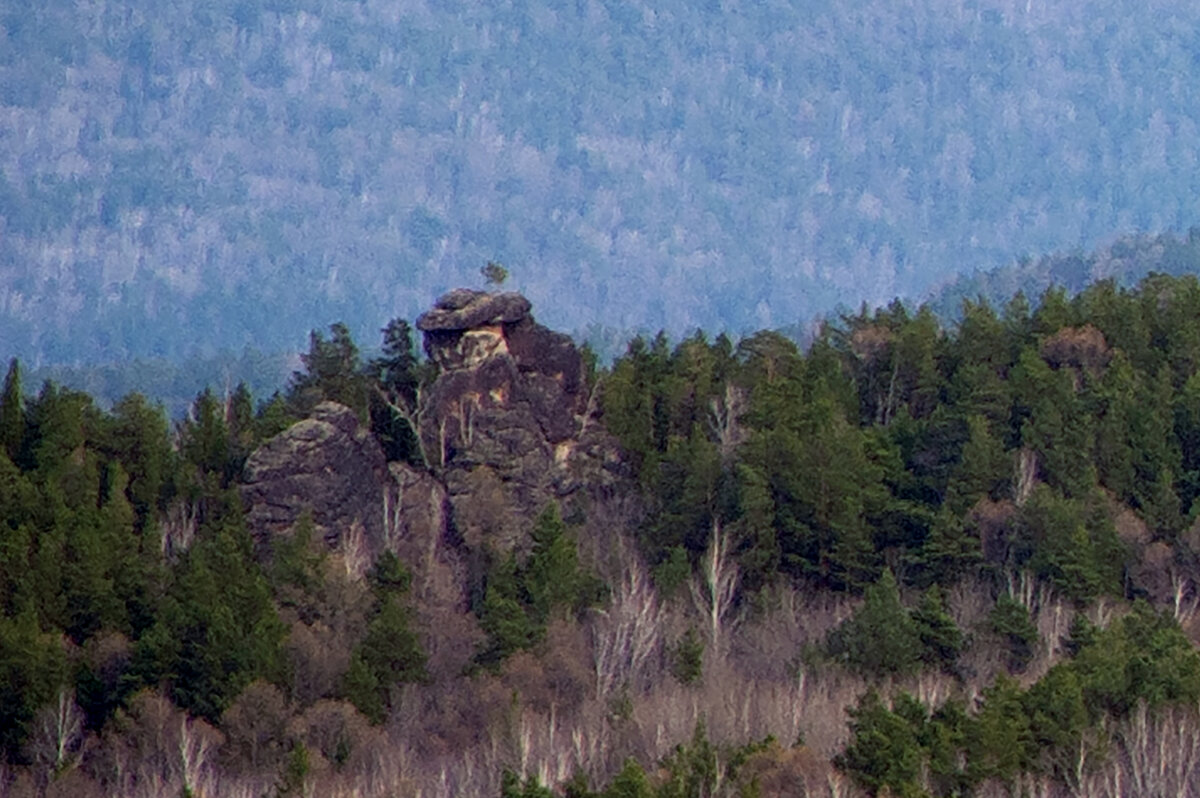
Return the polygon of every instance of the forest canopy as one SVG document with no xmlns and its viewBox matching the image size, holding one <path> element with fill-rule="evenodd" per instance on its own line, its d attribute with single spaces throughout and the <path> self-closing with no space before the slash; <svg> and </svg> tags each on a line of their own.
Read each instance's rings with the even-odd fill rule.
<svg viewBox="0 0 1200 798">
<path fill-rule="evenodd" d="M 1166 728 L 1200 729 L 1200 653 L 1195 649 L 1200 495 L 1200 280 L 1153 274 L 1131 289 L 1103 280 L 1070 297 L 1059 288 L 1005 302 L 965 301 L 955 325 L 899 302 L 830 320 L 805 350 L 780 334 L 635 338 L 609 368 L 588 364 L 589 415 L 619 442 L 632 494 L 565 514 L 554 504 L 524 520 L 530 549 L 485 550 L 454 578 L 464 599 L 457 615 L 430 615 L 428 564 L 388 551 L 356 571 L 347 549 L 330 549 L 304 517 L 288 535 L 265 540 L 250 535 L 238 487 L 253 450 L 330 399 L 345 404 L 395 465 L 436 474 L 413 421 L 438 365 L 419 356 L 408 321 L 387 325 L 379 357 L 364 358 L 345 324 L 315 332 L 286 393 L 255 400 L 247 387 L 200 392 L 185 419 L 170 423 L 162 407 L 134 393 L 104 411 L 86 394 L 49 383 L 32 392 L 13 359 L 0 392 L 0 717 L 5 789 L 76 789 L 92 794 L 149 794 L 149 760 L 180 790 L 253 783 L 274 794 L 369 783 L 506 795 L 790 795 L 779 783 L 838 784 L 873 795 L 961 795 L 1037 782 L 1087 794 L 1138 756 L 1170 757 Z M 556 736 L 561 712 L 578 742 Z M 1171 778 L 1195 786 L 1200 773 L 1178 770 Z"/>
</svg>

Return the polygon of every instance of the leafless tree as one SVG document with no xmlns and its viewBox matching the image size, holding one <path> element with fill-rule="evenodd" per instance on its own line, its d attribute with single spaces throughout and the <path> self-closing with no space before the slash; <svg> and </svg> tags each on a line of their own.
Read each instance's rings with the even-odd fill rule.
<svg viewBox="0 0 1200 798">
<path fill-rule="evenodd" d="M 715 654 L 723 653 L 725 646 L 725 625 L 733 605 L 739 581 L 739 570 L 732 556 L 731 544 L 728 536 L 722 529 L 719 521 L 714 514 L 712 525 L 710 541 L 701 563 L 700 573 L 691 580 L 691 592 L 694 604 L 706 622 L 709 645 Z"/>
<path fill-rule="evenodd" d="M 30 748 L 33 759 L 50 774 L 60 773 L 74 761 L 83 737 L 83 713 L 76 703 L 74 693 L 61 687 L 54 702 L 42 708 L 36 712 Z"/>
<path fill-rule="evenodd" d="M 1173 605 L 1173 614 L 1176 621 L 1182 626 L 1186 626 L 1195 616 L 1199 601 L 1196 592 L 1192 580 L 1172 570 L 1171 575 L 1171 586 Z"/>
<path fill-rule="evenodd" d="M 660 652 L 663 634 L 664 615 L 647 569 L 623 538 L 618 537 L 615 542 L 620 558 L 625 564 L 607 607 L 597 610 L 591 625 L 597 698 L 608 699 L 623 683 L 635 688 L 641 687 L 648 668 Z"/>
<path fill-rule="evenodd" d="M 417 385 L 413 399 L 409 400 L 402 396 L 375 386 L 377 395 L 394 415 L 408 424 L 418 445 L 422 460 L 428 467 L 434 465 L 428 455 L 428 445 L 422 433 L 422 424 L 430 406 L 424 385 Z M 444 465 L 445 458 L 444 437 L 444 420 L 443 422 L 442 458 L 439 462 L 440 466 Z"/>
<path fill-rule="evenodd" d="M 342 562 L 347 576 L 353 579 L 359 579 L 365 574 L 371 563 L 371 553 L 368 547 L 364 526 L 360 519 L 355 518 L 341 537 L 339 544 Z"/>
<path fill-rule="evenodd" d="M 746 440 L 747 433 L 739 421 L 748 408 L 748 394 L 744 389 L 731 382 L 726 382 L 723 395 L 711 397 L 709 404 L 709 422 L 713 433 L 717 440 L 722 462 L 727 463 L 731 462 L 738 447 Z"/>
<path fill-rule="evenodd" d="M 197 503 L 181 497 L 172 501 L 160 523 L 161 536 L 160 540 L 161 552 L 166 559 L 173 561 L 189 549 L 195 537 L 198 527 L 199 509 Z"/>
<path fill-rule="evenodd" d="M 253 770 L 257 770 L 266 765 L 274 765 L 283 751 L 286 737 L 289 708 L 287 700 L 281 691 L 273 685 L 262 681 L 256 681 L 246 687 L 225 712 L 221 719 L 221 726 L 229 738 L 227 748 L 234 749 L 234 754 Z"/>
<path fill-rule="evenodd" d="M 217 774 L 214 767 L 214 754 L 220 742 L 220 736 L 212 727 L 200 720 L 181 716 L 178 721 L 178 735 L 176 744 L 179 779 L 181 783 L 180 793 L 206 798 L 218 796 L 216 788 Z"/>
<path fill-rule="evenodd" d="M 1115 736 L 1119 752 L 1119 759 L 1130 794 L 1152 798 L 1183 798 L 1193 795 L 1200 784 L 1200 726 L 1195 708 L 1167 706 L 1152 713 L 1144 703 L 1139 703 L 1126 721 L 1117 728 Z"/>
<path fill-rule="evenodd" d="M 1014 473 L 1013 495 L 1015 504 L 1019 507 L 1024 505 L 1032 493 L 1036 483 L 1037 471 L 1037 457 L 1035 452 L 1026 446 L 1015 453 L 1016 465 Z"/>
</svg>

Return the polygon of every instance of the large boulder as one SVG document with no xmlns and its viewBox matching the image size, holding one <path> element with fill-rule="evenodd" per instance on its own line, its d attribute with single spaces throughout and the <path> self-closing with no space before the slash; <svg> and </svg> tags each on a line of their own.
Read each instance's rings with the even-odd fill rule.
<svg viewBox="0 0 1200 798">
<path fill-rule="evenodd" d="M 241 491 L 249 528 L 259 541 L 291 530 L 304 512 L 309 512 L 318 534 L 335 548 L 352 532 L 361 532 L 371 552 L 379 552 L 383 537 L 383 506 L 386 482 L 390 479 L 386 459 L 380 445 L 349 408 L 333 402 L 322 402 L 312 412 L 309 418 L 294 424 L 255 450 L 247 460 Z"/>
</svg>

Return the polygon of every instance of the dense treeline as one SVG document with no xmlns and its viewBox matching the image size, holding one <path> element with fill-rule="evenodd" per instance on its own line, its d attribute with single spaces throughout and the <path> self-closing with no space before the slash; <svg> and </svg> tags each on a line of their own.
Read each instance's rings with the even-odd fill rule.
<svg viewBox="0 0 1200 798">
<path fill-rule="evenodd" d="M 831 589 L 861 590 L 889 566 L 916 588 L 951 584 L 977 567 L 1000 576 L 1026 568 L 1078 602 L 1140 589 L 1123 581 L 1130 559 L 1106 509 L 1115 501 L 1135 509 L 1153 539 L 1173 542 L 1186 525 L 1200 486 L 1200 378 L 1197 373 L 1200 283 L 1154 275 L 1129 292 L 1103 281 L 1069 301 L 1061 290 L 1048 290 L 1035 309 L 1019 294 L 999 312 L 986 303 L 966 302 L 958 328 L 946 333 L 927 309 L 911 312 L 899 303 L 827 324 L 806 353 L 778 334 L 763 331 L 734 345 L 723 336 L 710 343 L 700 332 L 672 348 L 664 337 L 635 340 L 613 367 L 604 390 L 604 419 L 630 454 L 652 506 L 640 538 L 664 575 L 684 556 L 696 562 L 717 529 L 737 541 L 737 557 L 750 584 L 762 585 L 781 575 Z"/>
<path fill-rule="evenodd" d="M 599 419 L 621 442 L 639 494 L 564 521 L 553 506 L 529 523 L 531 552 L 492 560 L 459 589 L 470 595 L 467 618 L 431 617 L 410 564 L 387 552 L 361 572 L 314 537 L 307 518 L 289 536 L 256 541 L 247 532 L 236 487 L 249 452 L 326 398 L 344 403 L 369 424 L 390 458 L 427 468 L 406 414 L 435 370 L 417 356 L 407 322 L 388 324 L 380 356 L 365 363 L 344 324 L 314 335 L 287 393 L 256 404 L 247 389 L 201 393 L 179 424 L 137 394 L 103 412 L 87 395 L 51 384 L 30 395 L 14 360 L 0 396 L 0 733 L 5 764 L 0 794 L 217 794 L 384 793 L 623 796 L 848 794 L 984 795 L 1033 789 L 1100 795 L 1146 773 L 1135 762 L 1200 751 L 1200 655 L 1194 647 L 1200 465 L 1200 280 L 1153 275 L 1131 290 L 1101 281 L 1070 299 L 1059 289 L 1003 306 L 968 301 L 955 328 L 898 304 L 828 322 L 806 351 L 773 331 L 744 338 L 635 339 L 610 368 L 590 368 Z M 461 628 L 459 668 L 447 671 L 444 645 Z M 1190 765 L 1172 772 L 1175 785 L 1197 785 Z"/>
</svg>

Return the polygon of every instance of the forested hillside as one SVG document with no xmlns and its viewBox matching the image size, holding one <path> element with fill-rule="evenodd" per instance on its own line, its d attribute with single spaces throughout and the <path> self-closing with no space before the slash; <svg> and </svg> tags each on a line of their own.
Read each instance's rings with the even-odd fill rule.
<svg viewBox="0 0 1200 798">
<path fill-rule="evenodd" d="M 1181 232 L 1200 220 L 1192 179 L 1200 143 L 1194 78 L 1200 15 L 1193 4 L 1106 0 L 1069 4 L 1008 2 L 709 3 L 588 0 L 550 9 L 527 3 L 396 2 L 392 0 L 48 0 L 0 7 L 0 340 L 31 367 L 163 357 L 172 362 L 252 345 L 266 352 L 294 351 L 314 319 L 346 318 L 361 339 L 396 314 L 414 315 L 429 297 L 467 280 L 488 257 L 518 265 L 513 278 L 558 328 L 751 330 L 795 323 L 846 305 L 914 296 L 962 271 L 1000 267 L 1025 254 L 1088 249 L 1119 234 Z"/>
<path fill-rule="evenodd" d="M 419 357 L 407 320 L 386 326 L 380 356 L 364 362 L 346 325 L 316 332 L 286 395 L 255 399 L 246 388 L 202 392 L 179 424 L 137 394 L 103 412 L 87 395 L 48 384 L 33 394 L 14 360 L 0 395 L 0 795 L 302 795 L 548 796 L 1177 795 L 1200 790 L 1200 654 L 1197 650 L 1200 565 L 1200 280 L 1153 274 L 1131 290 L 1100 281 L 1069 300 L 1061 289 L 995 306 L 968 301 L 954 327 L 898 303 L 826 325 L 806 351 L 777 334 L 638 340 L 607 370 L 532 320 L 521 296 L 454 291 L 418 320 L 428 358 Z M 404 491 L 383 496 L 383 510 L 345 524 L 315 497 L 362 495 L 331 466 L 281 477 L 305 488 L 309 507 L 283 525 L 268 473 L 342 446 Z"/>
</svg>

